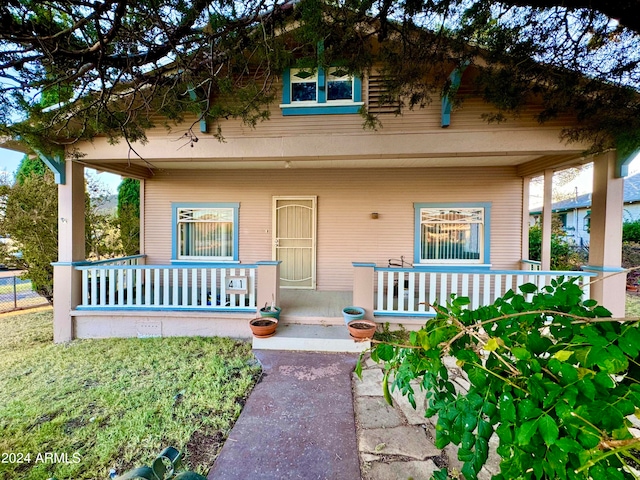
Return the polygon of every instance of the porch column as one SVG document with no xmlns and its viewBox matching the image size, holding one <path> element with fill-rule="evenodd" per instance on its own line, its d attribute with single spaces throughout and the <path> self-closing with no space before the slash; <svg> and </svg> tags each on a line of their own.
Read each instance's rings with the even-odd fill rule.
<svg viewBox="0 0 640 480">
<path fill-rule="evenodd" d="M 257 308 L 258 310 L 266 304 L 270 306 L 273 300 L 276 306 L 280 306 L 279 294 L 280 292 L 280 267 L 281 261 L 259 261 L 257 264 L 257 289 L 256 296 Z"/>
<path fill-rule="evenodd" d="M 543 203 L 541 223 L 541 232 L 542 236 L 541 241 L 541 270 L 546 271 L 551 270 L 551 254 L 552 210 L 552 198 L 553 176 L 553 170 L 545 170 L 544 175 L 544 184 Z"/>
<path fill-rule="evenodd" d="M 582 269 L 599 274 L 591 288 L 591 296 L 601 304 L 612 312 L 614 317 L 625 317 L 625 287 L 626 279 L 621 265 L 623 195 L 624 188 L 623 178 L 616 178 L 616 151 L 611 151 L 598 156 L 594 160 L 592 204 L 591 211 L 590 232 L 589 265 Z"/>
<path fill-rule="evenodd" d="M 81 301 L 81 272 L 75 270 L 73 263 L 85 260 L 85 203 L 84 166 L 68 160 L 65 164 L 65 184 L 58 184 L 58 262 L 54 264 L 54 342 L 58 343 L 70 341 L 74 336 L 71 312 Z"/>
<path fill-rule="evenodd" d="M 353 305 L 358 306 L 364 309 L 366 318 L 373 319 L 374 305 L 374 273 L 375 263 L 367 263 L 353 262 L 354 270 L 353 297 Z"/>
</svg>

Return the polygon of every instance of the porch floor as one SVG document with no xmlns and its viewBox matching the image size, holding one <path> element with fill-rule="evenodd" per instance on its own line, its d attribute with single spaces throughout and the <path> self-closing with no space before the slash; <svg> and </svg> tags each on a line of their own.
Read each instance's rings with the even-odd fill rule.
<svg viewBox="0 0 640 480">
<path fill-rule="evenodd" d="M 345 325 L 306 325 L 285 324 L 279 325 L 274 336 L 267 338 L 252 338 L 252 349 L 257 350 L 306 351 L 315 352 L 350 353 L 359 353 L 371 347 L 371 341 L 364 341 L 356 342 L 351 338 Z"/>
<path fill-rule="evenodd" d="M 352 298 L 353 296 L 351 291 L 323 291 L 296 289 L 280 289 L 280 305 L 282 308 L 282 317 L 283 323 L 302 323 L 322 321 L 329 324 L 344 323 L 342 313 L 342 309 L 347 306 L 352 305 Z"/>
</svg>

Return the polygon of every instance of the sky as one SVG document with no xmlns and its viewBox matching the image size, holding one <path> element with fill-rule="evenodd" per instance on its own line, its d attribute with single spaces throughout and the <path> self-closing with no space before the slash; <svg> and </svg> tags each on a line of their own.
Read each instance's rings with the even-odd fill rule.
<svg viewBox="0 0 640 480">
<path fill-rule="evenodd" d="M 15 174 L 20 163 L 24 155 L 23 153 L 0 148 L 0 172 L 6 172 L 12 179 Z M 93 178 L 99 182 L 112 194 L 117 194 L 117 188 L 121 180 L 121 176 L 104 172 L 100 173 L 95 170 L 87 168 L 86 170 Z"/>
<path fill-rule="evenodd" d="M 557 187 L 554 180 L 554 194 L 560 192 L 566 197 L 575 195 L 578 196 L 592 192 L 592 184 L 593 168 L 585 168 L 574 180 L 561 187 Z M 530 208 L 541 208 L 543 201 L 543 185 L 540 183 L 536 185 L 532 184 L 530 191 Z M 629 163 L 628 176 L 630 176 L 640 172 L 640 153 Z"/>
</svg>

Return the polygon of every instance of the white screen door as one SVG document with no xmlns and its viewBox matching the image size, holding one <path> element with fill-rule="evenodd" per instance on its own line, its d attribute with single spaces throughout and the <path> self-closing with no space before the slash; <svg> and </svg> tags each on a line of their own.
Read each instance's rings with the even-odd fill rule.
<svg viewBox="0 0 640 480">
<path fill-rule="evenodd" d="M 316 207 L 317 197 L 313 196 L 306 197 L 273 197 L 273 258 L 282 262 L 280 266 L 281 278 L 281 287 L 286 288 L 315 289 L 316 283 Z"/>
</svg>

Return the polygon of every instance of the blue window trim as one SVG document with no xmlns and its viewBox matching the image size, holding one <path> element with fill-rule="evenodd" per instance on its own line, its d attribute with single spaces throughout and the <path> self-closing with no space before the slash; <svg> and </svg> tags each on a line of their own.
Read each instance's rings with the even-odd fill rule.
<svg viewBox="0 0 640 480">
<path fill-rule="evenodd" d="M 360 77 L 356 76 L 353 77 L 353 102 L 328 102 L 326 99 L 326 75 L 323 67 L 318 67 L 317 73 L 318 91 L 318 99 L 317 103 L 306 103 L 299 105 L 292 104 L 291 99 L 291 69 L 286 69 L 283 73 L 283 91 L 281 108 L 283 116 L 308 115 L 341 114 L 358 114 L 363 104 L 362 99 L 362 81 Z"/>
<path fill-rule="evenodd" d="M 194 262 L 199 263 L 203 263 L 202 259 L 193 260 L 193 261 L 178 258 L 178 216 L 177 211 L 181 208 L 233 208 L 233 222 L 234 226 L 233 237 L 233 259 L 226 261 L 216 261 L 220 263 L 238 263 L 239 259 L 239 210 L 240 204 L 236 202 L 224 203 L 211 203 L 189 202 L 171 202 L 172 220 L 172 251 L 171 264 L 178 263 L 190 264 Z"/>
<path fill-rule="evenodd" d="M 490 241 L 491 211 L 491 202 L 466 203 L 450 202 L 446 203 L 414 203 L 414 265 L 416 268 L 423 267 L 432 267 L 436 265 L 446 266 L 448 268 L 462 267 L 467 268 L 471 266 L 481 269 L 490 269 L 491 265 L 490 258 Z M 483 257 L 480 264 L 469 263 L 462 261 L 458 264 L 452 264 L 448 263 L 444 264 L 421 262 L 420 255 L 420 247 L 421 241 L 420 236 L 421 214 L 420 212 L 422 208 L 484 208 L 483 243 Z"/>
</svg>

